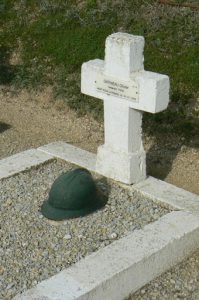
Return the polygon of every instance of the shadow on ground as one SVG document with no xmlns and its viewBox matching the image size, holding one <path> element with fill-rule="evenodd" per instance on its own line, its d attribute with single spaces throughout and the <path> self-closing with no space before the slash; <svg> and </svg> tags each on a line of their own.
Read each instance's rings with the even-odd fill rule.
<svg viewBox="0 0 199 300">
<path fill-rule="evenodd" d="M 0 84 L 2 84 L 7 85 L 11 83 L 15 76 L 16 72 L 16 70 L 17 66 L 11 65 L 10 62 L 10 58 L 11 52 L 10 54 L 10 49 L 4 46 L 0 46 Z"/>
<path fill-rule="evenodd" d="M 101 177 L 101 178 L 96 180 L 97 189 L 100 194 L 102 197 L 104 205 L 108 202 L 109 196 L 111 189 L 111 187 L 106 178 L 107 177 Z"/>
<path fill-rule="evenodd" d="M 168 176 L 172 169 L 173 164 L 179 152 L 185 147 L 196 149 L 199 149 L 199 127 L 195 125 L 194 130 L 192 130 L 188 133 L 184 134 L 183 129 L 181 133 L 179 130 L 172 129 L 174 130 L 171 133 L 170 129 L 168 133 L 166 129 L 164 132 L 158 130 L 158 126 L 151 135 L 153 136 L 153 145 L 148 149 L 147 154 L 146 162 L 147 168 L 147 174 L 154 177 L 164 180 Z"/>
<path fill-rule="evenodd" d="M 0 121 L 0 133 L 2 133 L 7 130 L 11 128 L 11 125 Z"/>
</svg>

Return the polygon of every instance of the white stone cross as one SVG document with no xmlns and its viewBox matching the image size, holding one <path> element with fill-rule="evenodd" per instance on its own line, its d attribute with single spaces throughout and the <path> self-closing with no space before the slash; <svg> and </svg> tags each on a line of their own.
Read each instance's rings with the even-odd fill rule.
<svg viewBox="0 0 199 300">
<path fill-rule="evenodd" d="M 96 167 L 97 172 L 107 177 L 129 184 L 136 183 L 146 178 L 146 157 L 142 142 L 142 111 L 154 113 L 159 112 L 167 108 L 169 100 L 169 80 L 168 76 L 151 72 L 145 71 L 143 62 L 144 38 L 141 36 L 136 36 L 124 33 L 114 33 L 106 38 L 105 61 L 97 59 L 82 64 L 81 89 L 82 93 L 104 100 L 104 113 L 105 143 L 98 148 Z"/>
</svg>

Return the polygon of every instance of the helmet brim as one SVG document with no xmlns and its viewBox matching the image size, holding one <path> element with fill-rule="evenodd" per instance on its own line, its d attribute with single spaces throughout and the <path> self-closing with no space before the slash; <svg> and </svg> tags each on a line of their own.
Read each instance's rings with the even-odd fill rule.
<svg viewBox="0 0 199 300">
<path fill-rule="evenodd" d="M 53 207 L 50 205 L 48 200 L 44 201 L 41 207 L 41 211 L 43 215 L 47 218 L 52 220 L 59 221 L 67 219 L 82 217 L 91 213 L 98 209 L 102 208 L 106 203 L 107 202 L 107 198 L 105 195 L 98 193 L 98 194 L 94 201 L 93 200 L 93 205 L 92 205 L 88 207 L 77 210 L 71 210 L 61 209 Z"/>
</svg>

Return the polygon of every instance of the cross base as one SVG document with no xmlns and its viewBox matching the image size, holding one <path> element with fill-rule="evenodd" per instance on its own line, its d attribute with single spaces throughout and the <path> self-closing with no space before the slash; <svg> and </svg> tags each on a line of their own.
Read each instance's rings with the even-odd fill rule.
<svg viewBox="0 0 199 300">
<path fill-rule="evenodd" d="M 105 145 L 103 145 L 98 148 L 96 167 L 96 171 L 101 174 L 109 178 L 111 178 L 117 181 L 120 181 L 127 184 L 132 184 L 137 183 L 145 179 L 146 179 L 146 155 L 144 150 L 138 151 L 139 152 L 128 153 L 115 151 Z"/>
</svg>

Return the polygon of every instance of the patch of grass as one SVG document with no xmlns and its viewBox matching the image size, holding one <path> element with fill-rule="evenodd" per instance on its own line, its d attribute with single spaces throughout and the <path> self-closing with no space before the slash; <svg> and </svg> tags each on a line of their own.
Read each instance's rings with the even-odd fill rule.
<svg viewBox="0 0 199 300">
<path fill-rule="evenodd" d="M 83 1 L 43 0 L 39 1 L 7 0 L 0 4 L 2 29 L 0 33 L 1 43 L 0 47 L 2 56 L 1 61 L 1 84 L 14 84 L 18 87 L 41 88 L 46 85 L 54 85 L 55 99 L 61 97 L 65 99 L 67 105 L 78 111 L 80 114 L 91 113 L 100 119 L 102 115 L 102 102 L 80 94 L 80 70 L 82 63 L 91 59 L 104 57 L 104 44 L 106 36 L 113 32 L 122 31 L 144 36 L 146 40 L 145 53 L 145 69 L 169 75 L 171 82 L 171 102 L 168 110 L 155 116 L 145 116 L 145 123 L 150 124 L 146 128 L 163 127 L 174 129 L 186 135 L 194 131 L 196 124 L 192 111 L 196 100 L 198 91 L 199 63 L 198 55 L 199 51 L 199 12 L 188 8 L 177 8 L 158 5 L 155 0 L 147 1 L 141 0 L 129 1 L 91 0 Z M 17 51 L 20 43 L 21 62 L 14 66 L 9 64 L 10 58 L 13 52 Z M 168 123 L 172 126 L 162 125 Z"/>
<path fill-rule="evenodd" d="M 112 31 L 107 27 L 95 28 L 89 27 L 83 27 L 75 26 L 73 29 L 66 25 L 66 28 L 52 28 L 48 27 L 40 33 L 41 24 L 35 24 L 31 29 L 30 27 L 30 32 L 26 33 L 24 40 L 25 50 L 23 54 L 24 60 L 30 62 L 36 61 L 40 63 L 44 63 L 49 61 L 53 65 L 57 65 L 64 66 L 67 73 L 71 73 L 81 66 L 82 62 L 96 57 L 103 57 L 104 49 L 103 50 L 104 42 L 105 37 Z"/>
</svg>

